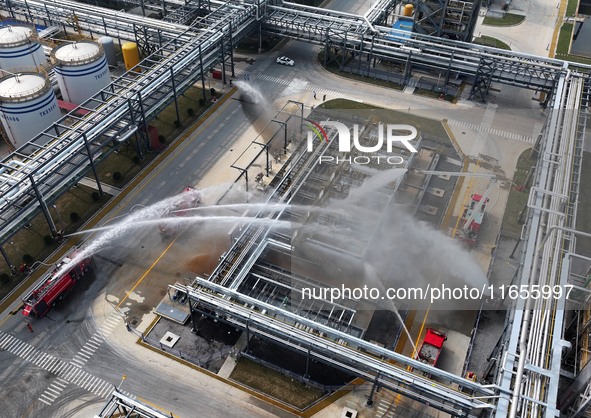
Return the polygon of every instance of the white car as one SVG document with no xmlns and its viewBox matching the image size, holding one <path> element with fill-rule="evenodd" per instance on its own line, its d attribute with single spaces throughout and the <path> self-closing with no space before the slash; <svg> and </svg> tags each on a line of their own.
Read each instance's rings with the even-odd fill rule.
<svg viewBox="0 0 591 418">
<path fill-rule="evenodd" d="M 291 59 L 285 56 L 281 56 L 283 57 L 279 57 L 276 59 L 276 63 L 289 66 L 294 66 L 295 62 Z"/>
</svg>

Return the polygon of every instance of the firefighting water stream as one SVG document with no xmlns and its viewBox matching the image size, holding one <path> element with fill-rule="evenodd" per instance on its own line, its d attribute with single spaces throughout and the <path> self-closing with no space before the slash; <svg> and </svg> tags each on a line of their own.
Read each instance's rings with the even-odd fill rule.
<svg viewBox="0 0 591 418">
<path fill-rule="evenodd" d="M 134 211 L 120 219 L 97 228 L 80 232 L 81 234 L 98 233 L 97 237 L 84 243 L 72 263 L 95 254 L 119 241 L 125 241 L 126 237 L 138 230 L 146 231 L 157 230 L 160 225 L 180 229 L 189 229 L 188 233 L 200 233 L 200 225 L 209 224 L 226 225 L 229 230 L 233 225 L 250 223 L 273 229 L 289 230 L 295 236 L 299 237 L 298 245 L 310 248 L 321 263 L 333 265 L 340 272 L 335 279 L 340 280 L 347 276 L 352 277 L 364 284 L 379 282 L 387 286 L 400 286 L 411 283 L 431 284 L 439 274 L 451 282 L 479 286 L 487 282 L 480 267 L 461 245 L 451 238 L 423 223 L 417 221 L 400 206 L 391 201 L 389 210 L 379 218 L 374 207 L 377 193 L 393 181 L 398 181 L 406 170 L 395 169 L 378 172 L 366 180 L 362 186 L 352 190 L 345 200 L 329 200 L 325 208 L 277 203 L 246 203 L 230 202 L 226 204 L 210 203 L 211 190 L 191 190 Z M 245 192 L 232 198 L 245 200 Z M 283 216 L 271 218 L 269 214 L 277 214 L 283 210 Z M 331 242 L 332 246 L 322 246 L 320 242 Z M 326 218 L 332 218 L 328 224 Z M 192 202 L 191 208 L 187 202 Z"/>
<path fill-rule="evenodd" d="M 96 254 L 115 245 L 122 245 L 134 234 L 173 232 L 171 241 L 182 235 L 198 234 L 201 240 L 214 242 L 216 237 L 203 236 L 211 232 L 206 226 L 221 228 L 226 236 L 231 229 L 252 225 L 265 229 L 271 234 L 278 232 L 291 240 L 293 263 L 305 259 L 304 268 L 317 267 L 311 276 L 329 287 L 345 286 L 351 288 L 367 285 L 381 289 L 409 286 L 429 286 L 441 281 L 451 285 L 464 285 L 479 287 L 487 283 L 486 276 L 476 261 L 456 240 L 413 217 L 414 208 L 397 203 L 392 191 L 403 179 L 407 169 L 398 168 L 379 170 L 351 163 L 351 169 L 363 174 L 364 180 L 359 184 L 349 188 L 347 197 L 340 199 L 325 199 L 322 207 L 281 201 L 267 201 L 269 193 L 260 191 L 248 193 L 235 185 L 225 185 L 197 190 L 189 187 L 184 192 L 134 211 L 97 228 L 79 232 L 94 235 L 92 239 L 83 244 L 71 263 Z M 248 83 L 239 81 L 235 83 L 241 91 L 242 108 L 257 131 L 262 132 L 257 125 L 270 108 L 265 98 Z M 393 311 L 409 341 L 413 341 L 394 300 L 385 300 L 374 307 Z M 225 187 L 231 191 L 220 201 L 219 191 Z M 292 264 L 291 272 L 297 272 L 298 267 Z M 201 254 L 195 248 L 195 260 Z"/>
</svg>

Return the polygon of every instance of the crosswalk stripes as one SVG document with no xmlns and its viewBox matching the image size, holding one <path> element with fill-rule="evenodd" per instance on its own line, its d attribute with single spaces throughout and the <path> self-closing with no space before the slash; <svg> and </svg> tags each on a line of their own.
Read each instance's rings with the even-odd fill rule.
<svg viewBox="0 0 591 418">
<path fill-rule="evenodd" d="M 391 400 L 381 398 L 376 406 L 375 415 L 376 418 L 395 418 L 396 404 Z"/>
<path fill-rule="evenodd" d="M 59 397 L 68 384 L 68 382 L 58 377 L 50 384 L 40 396 L 38 400 L 45 404 L 50 405 Z"/>
<path fill-rule="evenodd" d="M 136 396 L 124 390 L 120 390 L 121 394 L 122 393 L 129 398 L 134 399 L 136 399 Z"/>
<path fill-rule="evenodd" d="M 490 127 L 483 127 L 480 125 L 468 122 L 450 119 L 448 122 L 449 124 L 481 132 L 498 136 L 517 141 L 525 142 L 531 144 L 535 143 L 535 138 L 530 136 L 517 134 L 517 133 L 505 131 L 498 129 L 494 129 Z"/>
<path fill-rule="evenodd" d="M 319 98 L 324 95 L 336 98 L 341 98 L 345 95 L 342 93 L 327 89 L 319 88 L 305 81 L 287 80 L 263 74 L 261 74 L 256 78 L 264 81 L 268 81 L 287 86 L 289 85 L 304 90 L 310 91 L 314 91 L 317 93 L 317 97 Z"/>
<path fill-rule="evenodd" d="M 66 387 L 70 384 L 76 385 L 102 398 L 106 398 L 112 391 L 112 384 L 81 369 L 85 365 L 80 361 L 81 357 L 75 358 L 67 362 L 35 348 L 34 346 L 0 330 L 0 348 L 9 352 L 55 375 L 56 379 L 52 382 L 38 398 L 40 402 L 49 406 L 58 398 Z M 102 330 L 102 334 L 95 335 L 92 339 L 94 346 L 86 348 L 85 352 L 94 353 L 104 339 L 103 335 L 108 334 L 119 322 L 121 318 L 112 316 Z M 84 353 L 80 351 L 77 356 Z"/>
<path fill-rule="evenodd" d="M 80 368 L 85 366 L 85 365 L 99 348 L 101 344 L 105 341 L 105 337 L 110 334 L 117 325 L 121 322 L 121 318 L 118 313 L 113 312 L 106 318 L 105 322 L 79 350 L 74 356 L 70 362 L 72 364 Z"/>
</svg>

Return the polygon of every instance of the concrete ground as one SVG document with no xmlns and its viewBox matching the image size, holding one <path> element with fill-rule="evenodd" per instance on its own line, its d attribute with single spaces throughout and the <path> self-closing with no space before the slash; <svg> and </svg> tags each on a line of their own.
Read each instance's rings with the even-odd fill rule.
<svg viewBox="0 0 591 418">
<path fill-rule="evenodd" d="M 482 8 L 474 34 L 475 38 L 484 35 L 491 36 L 504 42 L 515 51 L 544 56 L 549 56 L 554 32 L 556 27 L 561 23 L 558 18 L 560 0 L 513 0 L 508 12 L 527 16 L 521 24 L 514 26 L 500 26 L 482 25 L 485 16 L 488 11 L 491 16 L 502 16 L 501 7 L 504 1 L 492 1 L 488 10 Z"/>
</svg>

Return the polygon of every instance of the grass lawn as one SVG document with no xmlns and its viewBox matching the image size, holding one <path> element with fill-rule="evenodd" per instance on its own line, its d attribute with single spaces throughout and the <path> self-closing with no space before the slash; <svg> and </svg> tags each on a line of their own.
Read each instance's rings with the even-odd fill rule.
<svg viewBox="0 0 591 418">
<path fill-rule="evenodd" d="M 318 389 L 305 386 L 303 383 L 294 380 L 245 358 L 240 358 L 230 377 L 230 378 L 256 390 L 301 409 L 303 409 L 323 396 L 323 392 Z"/>
<path fill-rule="evenodd" d="M 447 134 L 440 121 L 417 116 L 405 111 L 400 111 L 385 109 L 372 105 L 344 99 L 334 99 L 321 104 L 317 107 L 328 109 L 344 109 L 375 110 L 379 111 L 380 120 L 395 124 L 397 123 L 413 125 L 420 132 L 442 138 L 448 138 Z"/>
<path fill-rule="evenodd" d="M 58 230 L 64 230 L 67 234 L 75 231 L 111 198 L 106 194 L 98 200 L 94 199 L 92 195 L 96 191 L 81 184 L 62 195 L 55 203 L 55 208 L 49 204 L 49 211 Z M 3 247 L 14 265 L 19 268 L 26 253 L 35 261 L 44 260 L 58 247 L 58 243 L 51 239 L 51 233 L 47 222 L 42 213 L 38 213 L 30 222 L 30 227 L 19 230 Z M 26 277 L 18 271 L 18 275 L 10 276 L 10 270 L 3 261 L 0 265 L 0 300 Z M 71 216 L 74 212 L 78 216 Z"/>
<path fill-rule="evenodd" d="M 569 23 L 564 23 L 561 28 L 557 45 L 556 52 L 557 53 L 565 54 L 569 54 L 570 50 L 570 44 L 572 36 L 573 28 L 573 24 Z"/>
<path fill-rule="evenodd" d="M 503 42 L 493 37 L 483 35 L 474 39 L 473 43 L 481 45 L 494 47 L 507 50 L 511 50 L 510 46 Z"/>
<path fill-rule="evenodd" d="M 525 16 L 511 13 L 506 13 L 502 18 L 492 17 L 486 16 L 483 21 L 483 25 L 498 26 L 513 26 L 521 24 L 525 20 Z"/>
<path fill-rule="evenodd" d="M 569 23 L 564 23 L 561 28 L 555 54 L 556 58 L 570 61 L 584 64 L 591 65 L 591 59 L 589 58 L 573 55 L 569 54 L 570 50 L 570 43 L 574 29 L 573 24 Z"/>
<path fill-rule="evenodd" d="M 565 16 L 568 17 L 574 16 L 576 15 L 579 3 L 579 0 L 569 0 L 567 6 Z"/>
<path fill-rule="evenodd" d="M 436 99 L 445 100 L 450 102 L 454 102 L 453 101 L 455 97 L 451 95 L 444 95 L 442 99 L 440 97 L 441 93 L 439 92 L 424 89 L 416 88 L 415 89 L 413 93 L 419 95 Z"/>
<path fill-rule="evenodd" d="M 513 184 L 510 192 L 505 212 L 503 218 L 501 229 L 503 233 L 513 237 L 519 237 L 521 230 L 523 224 L 518 222 L 518 217 L 525 206 L 528 199 L 530 187 L 525 188 L 521 191 L 517 190 Z M 529 170 L 535 165 L 536 160 L 530 158 L 531 148 L 522 153 L 518 159 L 515 173 L 512 181 L 518 186 L 524 186 Z"/>
</svg>

